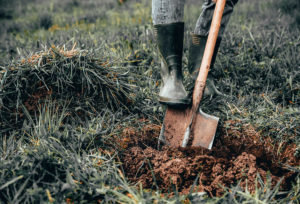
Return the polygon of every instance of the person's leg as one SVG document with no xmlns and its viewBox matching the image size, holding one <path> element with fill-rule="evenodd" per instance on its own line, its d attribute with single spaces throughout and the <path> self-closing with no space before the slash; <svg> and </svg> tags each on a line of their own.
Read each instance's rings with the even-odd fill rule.
<svg viewBox="0 0 300 204">
<path fill-rule="evenodd" d="M 184 12 L 184 8 L 185 0 L 152 0 L 152 17 L 153 23 L 154 25 L 161 24 L 168 24 L 172 23 L 183 22 Z"/>
<path fill-rule="evenodd" d="M 211 0 L 205 0 L 205 2 L 202 7 L 202 11 L 198 19 L 194 30 L 194 34 L 202 36 L 208 36 L 209 31 L 214 11 L 215 7 L 215 2 Z M 226 3 L 223 14 L 219 33 L 219 37 L 222 37 L 224 33 L 226 27 L 229 21 L 229 19 L 233 11 L 233 9 L 238 0 L 227 0 Z"/>
<path fill-rule="evenodd" d="M 213 15 L 215 7 L 215 2 L 211 0 L 206 0 L 202 7 L 202 11 L 197 21 L 194 31 L 191 35 L 191 39 L 189 51 L 188 67 L 189 71 L 192 75 L 193 78 L 196 78 L 200 67 L 206 44 Z M 211 68 L 213 67 L 219 47 L 226 27 L 228 23 L 234 7 L 238 0 L 227 0 L 225 6 L 221 23 L 221 25 L 216 43 L 211 63 Z M 214 86 L 208 78 L 208 85 L 211 84 Z M 193 83 L 189 87 L 190 90 L 193 86 Z M 212 91 L 214 90 L 209 90 Z"/>
<path fill-rule="evenodd" d="M 164 104 L 168 105 L 177 106 L 187 105 L 191 102 L 184 87 L 182 82 L 183 78 L 182 71 L 182 61 L 183 47 L 184 29 L 183 16 L 185 0 L 152 0 L 152 15 L 156 40 L 158 47 L 159 52 L 162 59 L 161 68 L 162 84 L 160 90 L 159 97 L 159 101 Z"/>
</svg>

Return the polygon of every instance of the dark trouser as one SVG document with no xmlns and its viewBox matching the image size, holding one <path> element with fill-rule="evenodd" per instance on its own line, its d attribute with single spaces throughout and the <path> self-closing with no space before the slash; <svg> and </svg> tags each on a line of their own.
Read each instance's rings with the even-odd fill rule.
<svg viewBox="0 0 300 204">
<path fill-rule="evenodd" d="M 184 7 L 186 0 L 152 0 L 152 17 L 154 25 L 161 24 L 166 24 L 179 22 L 183 22 L 184 11 Z M 205 0 L 204 4 L 203 4 L 201 13 L 198 19 L 194 30 L 194 34 L 203 36 L 207 36 L 208 34 L 213 15 L 215 4 L 212 0 Z M 230 16 L 233 11 L 233 9 L 238 0 L 227 0 L 224 11 L 220 29 L 219 34 L 220 37 L 224 34 L 225 28 L 229 21 Z"/>
</svg>

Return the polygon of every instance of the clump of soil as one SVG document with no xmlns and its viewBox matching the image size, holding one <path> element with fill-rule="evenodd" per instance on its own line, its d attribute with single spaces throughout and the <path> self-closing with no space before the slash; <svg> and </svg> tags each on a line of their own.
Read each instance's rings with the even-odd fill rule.
<svg viewBox="0 0 300 204">
<path fill-rule="evenodd" d="M 157 187 L 163 192 L 173 191 L 175 187 L 180 193 L 187 193 L 196 180 L 194 191 L 206 191 L 212 196 L 221 196 L 224 191 L 223 186 L 228 187 L 235 185 L 239 182 L 241 187 L 246 188 L 251 192 L 255 191 L 257 175 L 259 174 L 265 182 L 269 174 L 272 179 L 273 186 L 283 177 L 281 188 L 286 189 L 290 188 L 292 182 L 296 176 L 296 172 L 291 171 L 283 168 L 283 163 L 292 166 L 297 166 L 300 164 L 299 159 L 294 157 L 295 145 L 285 145 L 277 155 L 278 145 L 272 145 L 271 139 L 262 140 L 258 132 L 250 125 L 244 125 L 241 127 L 236 127 L 237 121 L 227 121 L 221 131 L 221 135 L 216 138 L 212 150 L 197 148 L 176 149 L 165 146 L 160 150 L 157 149 L 157 140 L 160 130 L 159 126 L 148 125 L 144 126 L 141 132 L 133 129 L 124 132 L 127 141 L 126 148 L 121 155 L 124 170 L 128 179 L 134 182 L 141 182 L 144 188 L 150 188 Z"/>
</svg>

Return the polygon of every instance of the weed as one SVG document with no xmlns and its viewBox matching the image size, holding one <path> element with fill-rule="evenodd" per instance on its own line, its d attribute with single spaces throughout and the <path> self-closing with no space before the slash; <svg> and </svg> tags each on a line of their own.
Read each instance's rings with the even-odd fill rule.
<svg viewBox="0 0 300 204">
<path fill-rule="evenodd" d="M 52 16 L 48 13 L 43 13 L 39 18 L 40 23 L 39 21 L 39 23 L 41 28 L 48 29 L 53 25 L 53 23 Z"/>
</svg>

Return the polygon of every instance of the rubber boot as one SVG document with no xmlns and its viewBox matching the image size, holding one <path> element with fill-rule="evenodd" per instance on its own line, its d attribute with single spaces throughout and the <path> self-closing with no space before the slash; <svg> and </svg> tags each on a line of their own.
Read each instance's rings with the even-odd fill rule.
<svg viewBox="0 0 300 204">
<path fill-rule="evenodd" d="M 207 36 L 202 36 L 194 34 L 191 34 L 191 40 L 189 49 L 188 64 L 188 69 L 190 74 L 191 74 L 193 82 L 188 85 L 188 89 L 191 96 L 193 90 L 195 81 L 198 75 L 204 53 L 205 48 L 207 40 Z M 212 80 L 208 77 L 207 79 L 206 86 L 204 93 L 205 96 L 209 95 L 213 95 L 215 93 L 223 95 L 216 88 Z M 216 43 L 214 51 L 212 58 L 210 67 L 213 68 L 216 58 L 218 51 L 222 38 L 218 36 Z"/>
<path fill-rule="evenodd" d="M 159 102 L 163 104 L 171 106 L 175 106 L 179 108 L 190 104 L 190 99 L 185 89 L 183 84 L 182 65 L 183 45 L 184 33 L 184 23 L 180 22 L 176 23 L 158 25 L 155 25 L 154 28 L 155 33 L 158 47 L 162 60 L 161 73 L 162 80 L 162 84 L 160 88 L 159 97 Z"/>
</svg>

